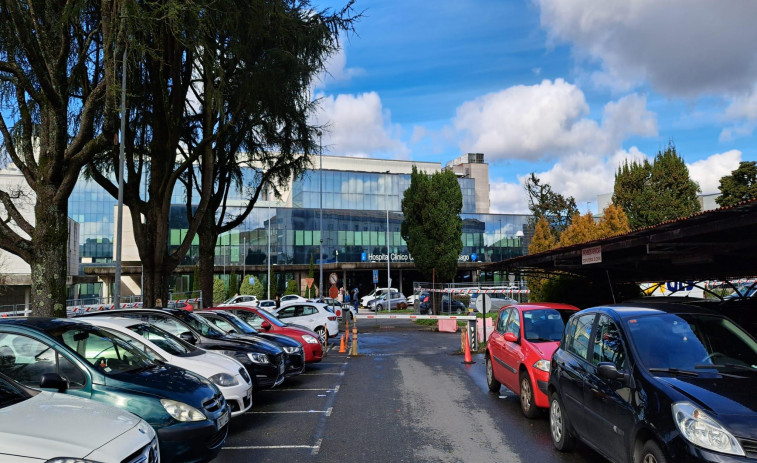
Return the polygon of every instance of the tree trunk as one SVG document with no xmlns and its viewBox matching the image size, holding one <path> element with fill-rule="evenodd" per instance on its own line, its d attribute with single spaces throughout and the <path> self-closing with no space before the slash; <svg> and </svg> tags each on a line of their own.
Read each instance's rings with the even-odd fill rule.
<svg viewBox="0 0 757 463">
<path fill-rule="evenodd" d="M 54 201 L 55 190 L 53 186 L 47 185 L 40 188 L 37 192 L 35 211 L 36 223 L 32 237 L 34 248 L 30 262 L 31 272 L 31 307 L 33 316 L 66 317 L 66 298 L 68 231 L 68 203 L 58 204 Z"/>
<path fill-rule="evenodd" d="M 204 307 L 210 307 L 214 305 L 213 296 L 214 276 L 215 268 L 215 251 L 218 235 L 214 222 L 214 214 L 206 213 L 203 218 L 203 222 L 198 230 L 199 244 L 199 252 L 200 286 L 202 293 Z"/>
</svg>

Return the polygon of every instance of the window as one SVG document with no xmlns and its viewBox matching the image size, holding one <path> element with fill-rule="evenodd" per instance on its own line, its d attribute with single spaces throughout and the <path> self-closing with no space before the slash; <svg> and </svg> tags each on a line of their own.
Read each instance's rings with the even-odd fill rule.
<svg viewBox="0 0 757 463">
<path fill-rule="evenodd" d="M 598 322 L 594 339 L 592 362 L 595 366 L 601 362 L 609 362 L 615 364 L 618 369 L 622 369 L 624 365 L 626 356 L 619 332 L 616 325 L 609 317 L 602 315 Z"/>
<path fill-rule="evenodd" d="M 510 312 L 506 325 L 505 333 L 510 333 L 514 334 L 518 338 L 520 338 L 520 315 L 519 311 L 513 309 Z"/>
<path fill-rule="evenodd" d="M 565 350 L 574 354 L 584 359 L 588 360 L 588 350 L 591 328 L 595 318 L 595 314 L 588 314 L 575 318 L 571 321 L 566 329 L 566 333 L 565 337 L 566 343 Z"/>
<path fill-rule="evenodd" d="M 262 328 L 262 324 L 264 320 L 261 316 L 253 312 L 243 311 L 237 311 L 236 314 L 238 316 L 243 320 L 254 328 L 258 329 Z"/>
<path fill-rule="evenodd" d="M 278 318 L 291 318 L 295 316 L 295 312 L 296 306 L 292 306 L 294 307 L 290 307 L 283 309 L 277 314 Z"/>
<path fill-rule="evenodd" d="M 504 333 L 505 331 L 506 322 L 510 311 L 511 313 L 512 309 L 504 309 L 500 311 L 497 322 L 497 326 L 496 328 L 499 333 Z"/>
<path fill-rule="evenodd" d="M 304 306 L 302 311 L 302 315 L 304 316 L 309 315 L 313 315 L 317 313 L 318 312 L 316 308 L 312 306 Z"/>
<path fill-rule="evenodd" d="M 14 334 L 0 334 L 0 371 L 19 382 L 30 387 L 38 387 L 42 375 L 46 373 L 57 373 L 68 380 L 70 388 L 82 388 L 86 383 L 86 376 L 74 363 L 47 344 L 26 336 Z"/>
</svg>

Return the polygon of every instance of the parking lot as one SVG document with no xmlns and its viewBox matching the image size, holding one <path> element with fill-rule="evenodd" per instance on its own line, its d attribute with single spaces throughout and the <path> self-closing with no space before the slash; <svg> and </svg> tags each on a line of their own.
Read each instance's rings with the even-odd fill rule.
<svg viewBox="0 0 757 463">
<path fill-rule="evenodd" d="M 517 396 L 503 388 L 500 395 L 489 394 L 486 384 L 483 356 L 474 355 L 475 365 L 463 365 L 460 350 L 460 333 L 438 333 L 404 320 L 360 320 L 359 356 L 338 353 L 338 340 L 331 339 L 329 353 L 322 363 L 309 367 L 302 375 L 289 379 L 278 388 L 256 393 L 251 411 L 233 420 L 227 441 L 216 462 L 269 461 L 342 461 L 381 462 L 393 461 L 490 462 L 587 462 L 603 461 L 598 455 L 582 446 L 574 453 L 562 454 L 553 450 L 546 415 L 530 421 L 521 414 Z"/>
</svg>

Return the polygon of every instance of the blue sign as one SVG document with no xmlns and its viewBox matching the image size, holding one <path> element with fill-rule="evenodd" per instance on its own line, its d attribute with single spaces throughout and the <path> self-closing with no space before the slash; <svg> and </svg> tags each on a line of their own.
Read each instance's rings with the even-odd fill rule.
<svg viewBox="0 0 757 463">
<path fill-rule="evenodd" d="M 365 262 L 367 259 L 367 253 L 365 252 L 364 251 L 361 255 L 361 261 Z"/>
<path fill-rule="evenodd" d="M 378 283 L 378 270 L 374 269 L 373 272 L 373 283 L 376 284 Z"/>
<path fill-rule="evenodd" d="M 255 281 L 255 278 L 254 277 L 250 277 L 249 279 L 249 283 L 250 285 L 254 285 Z"/>
<path fill-rule="evenodd" d="M 472 261 L 476 261 L 477 259 L 477 255 L 474 253 L 471 254 L 471 259 Z"/>
</svg>

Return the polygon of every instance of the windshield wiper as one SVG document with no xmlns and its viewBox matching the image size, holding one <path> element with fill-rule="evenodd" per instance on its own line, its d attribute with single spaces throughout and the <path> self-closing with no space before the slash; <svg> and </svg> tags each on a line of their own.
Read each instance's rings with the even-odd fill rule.
<svg viewBox="0 0 757 463">
<path fill-rule="evenodd" d="M 667 373 L 679 375 L 692 376 L 699 376 L 699 373 L 693 371 L 685 370 L 677 368 L 649 368 L 648 371 L 655 373 L 659 372 L 662 373 Z"/>
<path fill-rule="evenodd" d="M 735 369 L 743 371 L 757 372 L 757 369 L 751 366 L 739 364 L 731 363 L 727 363 L 723 364 L 701 364 L 695 365 L 695 369 L 718 369 L 716 370 L 725 369 Z"/>
</svg>

